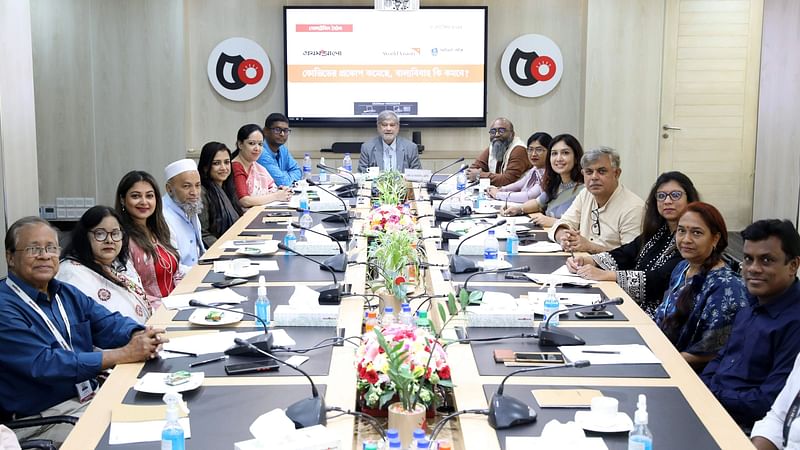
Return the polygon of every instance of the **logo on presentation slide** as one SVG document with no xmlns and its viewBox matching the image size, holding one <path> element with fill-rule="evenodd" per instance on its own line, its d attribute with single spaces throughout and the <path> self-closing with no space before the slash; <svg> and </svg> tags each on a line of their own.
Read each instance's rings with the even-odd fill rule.
<svg viewBox="0 0 800 450">
<path fill-rule="evenodd" d="M 563 73 L 563 59 L 559 48 L 550 38 L 532 33 L 515 38 L 506 48 L 501 59 L 501 71 L 504 81 L 511 90 L 522 97 L 539 97 L 551 92 L 559 82 Z"/>
<path fill-rule="evenodd" d="M 342 50 L 326 50 L 323 49 L 319 50 L 307 50 L 303 51 L 302 56 L 319 56 L 323 57 L 328 56 L 342 56 Z"/>
<path fill-rule="evenodd" d="M 210 83 L 218 93 L 229 100 L 238 101 L 245 101 L 255 98 L 265 89 L 269 81 L 271 68 L 268 57 L 262 47 L 255 42 L 246 38 L 234 37 L 220 42 L 212 51 L 208 60 L 207 70 Z"/>
</svg>

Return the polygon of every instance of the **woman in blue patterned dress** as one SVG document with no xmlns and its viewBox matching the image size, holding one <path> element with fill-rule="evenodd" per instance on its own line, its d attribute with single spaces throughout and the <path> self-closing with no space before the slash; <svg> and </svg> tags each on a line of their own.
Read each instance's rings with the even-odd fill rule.
<svg viewBox="0 0 800 450">
<path fill-rule="evenodd" d="M 701 371 L 725 344 L 730 334 L 735 317 L 739 309 L 746 306 L 746 289 L 740 277 L 725 264 L 721 256 L 727 245 L 727 228 L 719 211 L 711 205 L 701 202 L 689 203 L 679 221 L 675 236 L 678 249 L 684 259 L 674 269 L 663 301 L 656 311 L 655 321 L 687 362 L 697 371 Z"/>
</svg>

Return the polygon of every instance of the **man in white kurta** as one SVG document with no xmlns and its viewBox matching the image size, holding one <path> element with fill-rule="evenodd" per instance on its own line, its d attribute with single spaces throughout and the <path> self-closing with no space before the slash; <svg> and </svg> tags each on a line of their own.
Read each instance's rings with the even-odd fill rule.
<svg viewBox="0 0 800 450">
<path fill-rule="evenodd" d="M 181 159 L 170 164 L 165 168 L 166 192 L 162 197 L 163 205 L 163 215 L 170 229 L 171 243 L 179 251 L 181 271 L 185 273 L 193 266 L 197 264 L 200 256 L 206 251 L 202 240 L 201 227 L 198 214 L 202 209 L 200 178 L 194 159 Z"/>
</svg>

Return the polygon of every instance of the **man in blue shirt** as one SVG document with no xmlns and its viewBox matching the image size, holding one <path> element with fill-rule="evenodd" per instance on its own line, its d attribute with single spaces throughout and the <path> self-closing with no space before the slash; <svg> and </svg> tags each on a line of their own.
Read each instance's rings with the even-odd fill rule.
<svg viewBox="0 0 800 450">
<path fill-rule="evenodd" d="M 144 327 L 116 312 L 111 312 L 73 286 L 54 279 L 59 267 L 59 247 L 57 234 L 47 221 L 36 217 L 26 217 L 12 224 L 5 238 L 9 277 L 0 283 L 0 403 L 0 420 L 4 421 L 32 416 L 47 416 L 61 414 L 80 415 L 97 387 L 95 379 L 101 371 L 122 363 L 140 362 L 155 356 L 161 343 L 168 341 L 160 336 L 165 330 Z M 71 428 L 62 426 L 22 429 L 18 434 L 23 440 L 34 437 L 63 442 Z"/>
<path fill-rule="evenodd" d="M 302 179 L 303 175 L 302 170 L 289 152 L 286 143 L 291 132 L 288 122 L 288 118 L 284 115 L 280 113 L 272 113 L 265 119 L 264 134 L 267 145 L 258 160 L 259 164 L 265 167 L 278 186 L 290 186 L 296 181 Z"/>
<path fill-rule="evenodd" d="M 800 349 L 800 284 L 796 276 L 800 261 L 800 237 L 789 220 L 759 220 L 742 231 L 744 242 L 743 276 L 748 292 L 749 307 L 741 309 L 737 314 L 729 340 L 718 356 L 707 365 L 700 377 L 738 424 L 748 431 L 755 421 L 764 417 L 785 383 Z"/>
</svg>

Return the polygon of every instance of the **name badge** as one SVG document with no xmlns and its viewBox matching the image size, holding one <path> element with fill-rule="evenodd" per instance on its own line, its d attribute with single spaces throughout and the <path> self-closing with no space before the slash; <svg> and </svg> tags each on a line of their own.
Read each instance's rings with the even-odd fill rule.
<svg viewBox="0 0 800 450">
<path fill-rule="evenodd" d="M 84 403 L 90 400 L 94 397 L 95 393 L 90 381 L 86 379 L 86 381 L 79 383 L 75 385 L 80 403 Z"/>
</svg>

